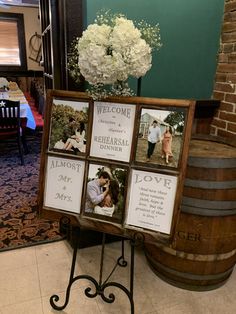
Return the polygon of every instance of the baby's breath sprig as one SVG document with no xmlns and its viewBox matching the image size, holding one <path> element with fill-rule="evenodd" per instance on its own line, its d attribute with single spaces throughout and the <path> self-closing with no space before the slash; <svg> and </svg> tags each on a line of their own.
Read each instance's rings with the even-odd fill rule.
<svg viewBox="0 0 236 314">
<path fill-rule="evenodd" d="M 110 95 L 121 96 L 133 96 L 135 95 L 134 91 L 130 88 L 127 82 L 118 82 L 114 84 L 111 87 L 110 91 Z"/>
<path fill-rule="evenodd" d="M 159 50 L 162 46 L 161 40 L 159 23 L 152 25 L 143 20 L 142 20 L 138 22 L 135 22 L 136 27 L 139 29 L 142 35 L 142 37 L 149 45 L 152 49 L 153 50 Z"/>
<path fill-rule="evenodd" d="M 105 89 L 103 84 L 98 84 L 94 85 L 91 85 L 89 89 L 86 90 L 87 94 L 95 100 L 98 100 L 102 98 L 106 98 L 108 96 L 107 93 L 106 89 Z"/>
<path fill-rule="evenodd" d="M 99 84 L 93 85 L 88 89 L 86 91 L 90 97 L 91 97 L 95 100 L 98 100 L 102 98 L 106 98 L 109 96 L 135 96 L 135 95 L 134 91 L 130 88 L 127 82 L 116 82 L 118 83 L 111 84 L 111 86 L 104 87 L 104 85 L 103 84 Z"/>
<path fill-rule="evenodd" d="M 115 26 L 115 21 L 117 17 L 125 17 L 125 15 L 120 13 L 112 13 L 110 9 L 103 9 L 99 11 L 98 12 L 94 21 L 97 25 L 102 25 L 104 24 L 113 27 Z"/>
<path fill-rule="evenodd" d="M 73 78 L 77 84 L 81 82 L 81 78 L 80 69 L 78 63 L 79 58 L 78 51 L 78 43 L 79 39 L 78 37 L 74 39 L 71 44 L 69 53 L 68 54 L 68 60 L 67 67 L 70 74 Z"/>
</svg>

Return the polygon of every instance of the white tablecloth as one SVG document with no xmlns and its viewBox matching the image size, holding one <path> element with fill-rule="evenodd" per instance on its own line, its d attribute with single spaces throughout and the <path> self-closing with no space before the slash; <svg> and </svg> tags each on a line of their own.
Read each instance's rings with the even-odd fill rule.
<svg viewBox="0 0 236 314">
<path fill-rule="evenodd" d="M 26 126 L 31 129 L 35 129 L 36 127 L 36 123 L 30 107 L 22 91 L 21 90 L 11 91 L 11 89 L 8 93 L 9 97 L 8 100 L 19 101 L 20 99 L 20 116 L 23 118 L 27 118 L 27 122 Z"/>
</svg>

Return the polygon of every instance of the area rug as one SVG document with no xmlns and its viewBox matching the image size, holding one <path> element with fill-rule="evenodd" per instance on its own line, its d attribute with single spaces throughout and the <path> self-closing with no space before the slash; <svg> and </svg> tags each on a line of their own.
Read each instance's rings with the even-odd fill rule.
<svg viewBox="0 0 236 314">
<path fill-rule="evenodd" d="M 36 133 L 27 137 L 29 152 L 26 156 L 24 154 L 25 166 L 20 165 L 20 160 L 17 145 L 14 143 L 0 143 L 0 251 L 5 250 L 18 248 L 55 241 L 63 239 L 63 235 L 60 234 L 58 222 L 38 218 L 38 210 L 37 203 L 39 180 L 40 152 L 41 146 L 41 133 Z"/>
</svg>

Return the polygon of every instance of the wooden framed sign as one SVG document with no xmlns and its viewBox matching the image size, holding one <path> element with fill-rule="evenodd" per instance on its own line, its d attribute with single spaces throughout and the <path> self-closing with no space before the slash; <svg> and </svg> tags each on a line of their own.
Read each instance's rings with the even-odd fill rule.
<svg viewBox="0 0 236 314">
<path fill-rule="evenodd" d="M 60 218 L 64 216 L 69 217 L 72 224 L 76 224 L 82 227 L 126 237 L 130 237 L 136 232 L 142 232 L 146 241 L 157 239 L 169 241 L 173 235 L 178 217 L 188 154 L 188 149 L 191 132 L 195 102 L 189 100 L 159 99 L 139 97 L 112 97 L 99 101 L 94 101 L 84 93 L 54 90 L 50 90 L 47 95 L 47 112 L 46 110 L 40 169 L 40 182 L 39 203 L 42 215 L 48 218 Z"/>
</svg>

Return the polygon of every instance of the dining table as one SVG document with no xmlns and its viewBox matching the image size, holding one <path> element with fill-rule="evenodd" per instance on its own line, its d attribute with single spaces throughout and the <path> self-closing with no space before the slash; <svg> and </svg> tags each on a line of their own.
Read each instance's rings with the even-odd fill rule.
<svg viewBox="0 0 236 314">
<path fill-rule="evenodd" d="M 20 108 L 21 128 L 21 137 L 25 155 L 26 154 L 30 152 L 29 151 L 26 138 L 27 130 L 28 129 L 35 130 L 36 128 L 36 123 L 30 106 L 22 90 L 18 89 L 20 88 L 16 88 L 14 89 L 10 89 L 6 92 L 0 94 L 0 99 L 8 99 L 14 101 L 20 101 Z"/>
<path fill-rule="evenodd" d="M 36 123 L 30 106 L 24 94 L 21 89 L 17 89 L 15 90 L 9 90 L 8 93 L 8 99 L 14 101 L 20 101 L 20 117 L 22 118 L 26 118 L 26 127 L 30 129 L 35 130 L 36 128 Z"/>
</svg>

